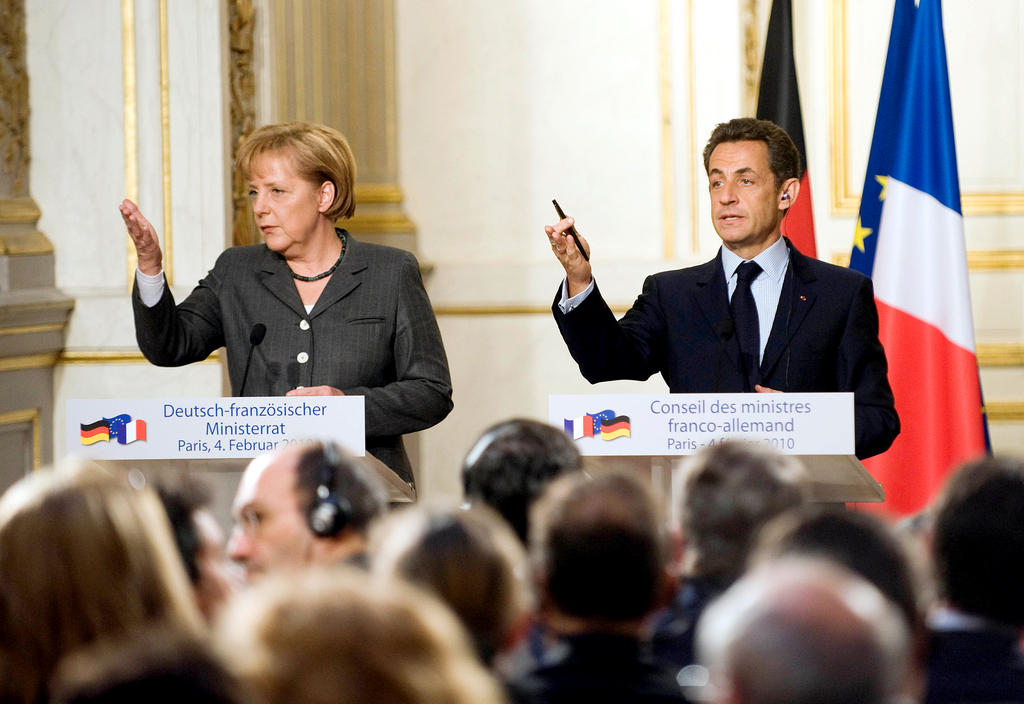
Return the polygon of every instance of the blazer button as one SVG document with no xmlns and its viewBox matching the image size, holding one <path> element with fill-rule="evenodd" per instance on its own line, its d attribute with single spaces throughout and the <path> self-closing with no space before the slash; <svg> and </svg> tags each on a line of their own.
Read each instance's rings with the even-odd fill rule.
<svg viewBox="0 0 1024 704">
<path fill-rule="evenodd" d="M 303 364 L 307 362 L 310 356 L 305 352 L 300 352 L 296 358 L 299 363 Z"/>
<path fill-rule="evenodd" d="M 308 321 L 306 319 L 302 319 L 299 323 L 299 327 L 301 330 L 306 331 L 310 329 L 310 325 Z"/>
</svg>

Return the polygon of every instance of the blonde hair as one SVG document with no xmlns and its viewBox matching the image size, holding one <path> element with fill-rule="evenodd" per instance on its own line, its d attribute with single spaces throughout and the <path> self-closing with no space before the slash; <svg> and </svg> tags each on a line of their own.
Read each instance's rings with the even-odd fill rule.
<svg viewBox="0 0 1024 704">
<path fill-rule="evenodd" d="M 375 584 L 370 576 L 355 568 L 314 568 L 305 572 L 271 575 L 235 598 L 222 613 L 217 630 L 217 645 L 230 668 L 254 689 L 264 704 L 496 704 L 504 700 L 496 683 L 472 654 L 466 635 L 453 615 L 433 597 L 399 581 Z"/>
<path fill-rule="evenodd" d="M 488 664 L 507 643 L 531 606 L 527 576 L 528 566 L 525 550 L 512 531 L 494 511 L 482 506 L 475 506 L 467 510 L 419 505 L 391 513 L 373 529 L 370 544 L 374 572 L 384 579 L 402 578 L 433 593 L 451 608 L 467 628 L 483 661 Z"/>
<path fill-rule="evenodd" d="M 35 702 L 45 693 L 45 684 L 60 658 L 71 650 L 109 636 L 120 636 L 144 624 L 163 623 L 197 632 L 201 625 L 181 561 L 176 551 L 167 520 L 156 496 L 149 489 L 135 490 L 99 465 L 72 461 L 59 469 L 40 471 L 17 482 L 0 500 L 0 701 Z"/>
<path fill-rule="evenodd" d="M 335 187 L 334 199 L 323 215 L 332 221 L 342 218 L 351 218 L 355 211 L 355 194 L 356 162 L 348 142 L 340 132 L 327 126 L 295 121 L 286 123 L 268 125 L 255 129 L 240 145 L 236 159 L 236 168 L 245 180 L 251 177 L 257 161 L 268 153 L 280 152 L 290 157 L 299 175 L 317 186 L 329 180 Z"/>
</svg>

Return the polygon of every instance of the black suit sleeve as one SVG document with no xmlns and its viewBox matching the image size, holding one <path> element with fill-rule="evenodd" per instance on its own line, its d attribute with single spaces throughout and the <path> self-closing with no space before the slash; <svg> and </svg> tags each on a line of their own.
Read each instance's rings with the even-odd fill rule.
<svg viewBox="0 0 1024 704">
<path fill-rule="evenodd" d="M 561 298 L 561 289 L 557 292 L 552 308 L 556 322 L 570 352 L 584 377 L 591 383 L 622 379 L 645 380 L 663 367 L 666 328 L 655 277 L 648 277 L 645 281 L 642 293 L 621 321 L 617 320 L 595 284 L 594 289 L 578 307 L 564 315 L 558 304 Z"/>
<path fill-rule="evenodd" d="M 839 390 L 853 391 L 855 395 L 855 441 L 857 458 L 862 459 L 879 454 L 889 448 L 900 431 L 900 424 L 894 403 L 894 398 L 887 376 L 887 363 L 884 350 L 879 340 L 879 321 L 870 279 L 864 278 L 854 294 L 839 350 L 838 361 Z"/>
</svg>

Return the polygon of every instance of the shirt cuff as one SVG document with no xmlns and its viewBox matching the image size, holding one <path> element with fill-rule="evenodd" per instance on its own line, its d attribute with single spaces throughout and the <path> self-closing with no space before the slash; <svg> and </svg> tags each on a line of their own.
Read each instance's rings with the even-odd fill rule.
<svg viewBox="0 0 1024 704">
<path fill-rule="evenodd" d="M 141 301 L 146 307 L 150 308 L 156 305 L 162 297 L 165 289 L 165 279 L 162 271 L 155 275 L 147 275 L 138 270 L 136 272 L 136 280 Z"/>
<path fill-rule="evenodd" d="M 568 294 L 567 278 L 562 281 L 562 294 L 558 306 L 563 314 L 567 314 L 580 305 L 588 297 L 595 287 L 595 279 L 592 278 L 591 282 L 585 290 L 578 294 L 570 298 Z"/>
</svg>

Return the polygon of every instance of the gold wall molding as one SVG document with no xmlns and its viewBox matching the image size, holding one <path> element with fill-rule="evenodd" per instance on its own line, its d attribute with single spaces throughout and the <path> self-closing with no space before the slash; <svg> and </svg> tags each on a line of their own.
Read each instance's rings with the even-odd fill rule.
<svg viewBox="0 0 1024 704">
<path fill-rule="evenodd" d="M 0 413 L 0 426 L 11 425 L 29 424 L 31 428 L 32 444 L 32 469 L 37 470 L 41 465 L 41 425 L 39 409 L 33 408 Z"/>
<path fill-rule="evenodd" d="M 140 351 L 127 349 L 120 350 L 98 349 L 77 349 L 73 350 L 63 350 L 56 362 L 62 365 L 81 365 L 130 364 L 151 364 Z M 222 353 L 218 350 L 212 353 L 204 360 L 196 364 L 219 364 Z"/>
<path fill-rule="evenodd" d="M 970 271 L 1003 270 L 1015 270 L 1024 269 L 1024 250 L 973 250 L 967 252 L 967 266 Z M 850 260 L 850 252 L 838 252 L 833 255 L 831 263 L 848 268 Z"/>
<path fill-rule="evenodd" d="M 398 185 L 389 183 L 368 183 L 364 184 L 357 184 L 354 188 L 357 205 L 361 203 L 388 204 L 398 204 L 402 202 L 404 198 L 404 194 Z"/>
<path fill-rule="evenodd" d="M 697 103 L 696 88 L 696 0 L 689 0 L 687 18 L 688 93 L 688 126 L 691 168 L 690 209 L 690 253 L 699 252 L 700 214 L 699 201 L 701 194 L 700 181 L 702 177 L 702 151 L 698 145 L 696 107 Z"/>
<path fill-rule="evenodd" d="M 45 353 L 29 355 L 23 355 L 7 357 L 0 357 L 0 372 L 15 371 L 51 367 L 56 365 L 58 358 L 58 353 L 54 352 L 50 353 Z"/>
<path fill-rule="evenodd" d="M 34 231 L 15 233 L 0 233 L 0 255 L 11 256 L 25 256 L 53 254 L 54 248 L 51 242 L 40 232 Z"/>
<path fill-rule="evenodd" d="M 338 226 L 357 232 L 366 233 L 383 233 L 408 232 L 414 229 L 415 225 L 403 211 L 360 212 L 358 207 L 356 213 L 351 219 L 337 221 Z"/>
<path fill-rule="evenodd" d="M 416 251 L 415 225 L 402 208 L 402 194 L 398 185 L 394 18 L 394 0 L 266 0 L 266 14 L 257 14 L 256 21 L 267 21 L 268 81 L 258 89 L 269 94 L 269 119 L 276 121 L 301 120 L 333 126 L 345 135 L 357 159 L 359 178 L 366 182 L 355 186 L 357 206 L 355 218 L 339 223 L 359 238 Z"/>
<path fill-rule="evenodd" d="M 856 216 L 859 208 L 862 182 L 850 183 L 848 166 L 850 162 L 849 125 L 850 106 L 847 87 L 847 12 L 848 0 L 833 0 L 830 5 L 832 33 L 828 60 L 832 78 L 829 83 L 831 96 L 830 134 L 832 139 L 831 161 L 832 185 L 832 215 Z M 1003 191 L 997 192 L 961 191 L 961 207 L 964 215 L 988 214 L 1024 214 L 1024 191 Z M 870 119 L 874 119 L 875 110 L 872 110 Z"/>
<path fill-rule="evenodd" d="M 984 404 L 986 413 L 989 421 L 994 422 L 1020 422 L 1024 421 L 1024 401 L 989 401 Z"/>
<path fill-rule="evenodd" d="M 967 254 L 969 270 L 1005 270 L 1024 269 L 1024 250 L 988 250 L 984 251 L 970 251 Z"/>
<path fill-rule="evenodd" d="M 22 197 L 28 194 L 30 149 L 29 134 L 29 83 L 26 59 L 25 10 L 23 0 L 0 0 L 0 55 L 4 56 L 0 64 L 0 198 Z"/>
<path fill-rule="evenodd" d="M 122 0 L 121 5 L 122 35 L 122 65 L 124 140 L 125 197 L 137 203 L 139 190 L 138 171 L 137 96 L 134 0 Z M 137 256 L 130 237 L 126 235 L 127 263 L 126 280 L 131 281 L 137 262 Z"/>
<path fill-rule="evenodd" d="M 746 0 L 742 10 L 744 28 L 743 33 L 744 40 L 743 45 L 743 104 L 744 114 L 755 115 L 759 90 L 761 61 L 763 54 L 763 40 L 760 24 L 759 0 Z"/>
<path fill-rule="evenodd" d="M 64 323 L 55 323 L 49 324 L 9 327 L 7 328 L 0 328 L 0 336 L 15 335 L 26 335 L 50 332 L 56 332 L 63 331 L 66 327 Z"/>
<path fill-rule="evenodd" d="M 551 305 L 505 304 L 503 305 L 442 305 L 433 307 L 436 316 L 466 317 L 526 315 L 552 315 Z M 616 305 L 611 305 L 610 309 L 617 314 L 623 314 L 629 310 L 630 306 Z"/>
<path fill-rule="evenodd" d="M 254 63 L 255 13 L 252 0 L 232 0 L 228 3 L 229 17 L 229 96 L 232 179 L 232 243 L 236 245 L 252 244 L 258 240 L 251 216 L 251 207 L 248 197 L 248 186 L 242 176 L 232 167 L 240 144 L 254 129 L 256 120 Z"/>
<path fill-rule="evenodd" d="M 983 367 L 1007 367 L 1024 366 L 1024 343 L 986 343 L 976 345 L 976 352 L 979 365 Z"/>
<path fill-rule="evenodd" d="M 168 9 L 167 0 L 158 0 L 159 46 L 160 122 L 162 166 L 161 170 L 163 213 L 163 260 L 162 264 L 167 285 L 174 285 L 174 256 L 172 220 L 170 119 L 168 36 Z M 134 279 L 129 276 L 130 287 Z"/>
<path fill-rule="evenodd" d="M 35 224 L 41 216 L 41 211 L 32 197 L 0 198 L 0 224 Z"/>
</svg>

